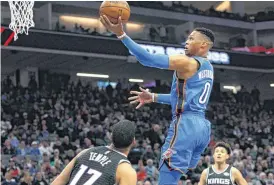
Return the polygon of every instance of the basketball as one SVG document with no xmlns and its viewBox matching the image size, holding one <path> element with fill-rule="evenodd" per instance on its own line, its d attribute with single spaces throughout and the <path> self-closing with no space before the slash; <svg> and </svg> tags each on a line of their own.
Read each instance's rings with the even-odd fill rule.
<svg viewBox="0 0 274 185">
<path fill-rule="evenodd" d="M 125 1 L 103 1 L 100 7 L 100 15 L 106 15 L 110 21 L 114 24 L 117 24 L 119 16 L 121 16 L 123 24 L 124 22 L 125 24 L 128 20 L 130 16 L 130 8 L 127 2 Z"/>
</svg>

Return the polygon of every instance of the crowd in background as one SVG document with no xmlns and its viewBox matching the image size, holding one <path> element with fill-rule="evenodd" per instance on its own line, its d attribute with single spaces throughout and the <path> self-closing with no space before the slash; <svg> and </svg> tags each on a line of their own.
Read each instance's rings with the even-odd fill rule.
<svg viewBox="0 0 274 185">
<path fill-rule="evenodd" d="M 75 155 L 85 148 L 110 144 L 110 136 L 113 125 L 122 119 L 128 119 L 135 122 L 137 127 L 136 137 L 137 143 L 128 157 L 137 171 L 138 185 L 146 185 L 155 184 L 158 178 L 158 162 L 160 158 L 160 149 L 164 141 L 166 132 L 170 122 L 171 112 L 167 105 L 155 104 L 148 105 L 139 110 L 128 103 L 129 89 L 138 89 L 138 84 L 117 83 L 116 87 L 109 86 L 101 89 L 88 83 L 86 84 L 69 82 L 68 78 L 56 74 L 50 75 L 40 83 L 39 88 L 34 78 L 30 82 L 28 88 L 24 88 L 19 85 L 15 86 L 9 78 L 5 79 L 1 84 L 2 93 L 1 100 L 1 177 L 3 185 L 22 184 L 47 185 L 56 177 Z M 212 134 L 211 141 L 196 169 L 183 176 L 179 184 L 197 184 L 201 172 L 212 163 L 213 146 L 220 139 L 230 143 L 233 151 L 229 162 L 239 169 L 250 185 L 267 185 L 274 184 L 273 174 L 274 170 L 274 119 L 273 110 L 267 108 L 260 100 L 260 91 L 255 88 L 252 92 L 248 92 L 244 89 L 235 94 L 229 92 L 223 93 L 214 93 L 211 98 L 211 102 L 208 108 L 207 117 L 212 121 Z M 151 89 L 152 91 L 165 93 L 169 92 L 169 86 L 165 84 Z M 214 101 L 217 97 L 218 101 Z"/>
<path fill-rule="evenodd" d="M 161 9 L 169 11 L 206 16 L 237 20 L 251 22 L 256 22 L 269 21 L 274 20 L 274 12 L 271 8 L 267 8 L 265 11 L 259 12 L 255 15 L 248 15 L 246 14 L 242 16 L 238 13 L 231 13 L 224 11 L 216 11 L 212 5 L 209 9 L 203 11 L 191 5 L 187 6 L 182 3 L 182 1 L 164 2 L 133 1 L 129 1 L 129 6 L 135 6 L 148 8 Z M 186 41 L 186 39 L 189 33 L 184 31 L 177 36 L 174 37 L 176 28 L 179 25 L 150 24 L 146 23 L 140 30 L 141 34 L 131 35 L 130 31 L 127 33 L 134 39 L 155 42 L 159 42 L 175 44 L 180 44 Z M 115 35 L 107 30 L 103 31 L 101 29 L 89 27 L 89 25 L 80 25 L 76 23 L 72 29 L 66 28 L 66 25 L 64 25 L 57 20 L 55 27 L 55 31 L 70 32 L 99 36 L 115 37 Z M 254 42 L 250 39 L 249 40 L 247 34 L 239 34 L 235 37 L 227 38 L 227 41 L 221 40 L 216 39 L 215 43 L 214 48 L 229 50 L 232 48 L 254 46 Z M 273 41 L 261 41 L 256 45 L 263 46 L 267 49 L 273 48 Z M 127 28 L 125 25 L 125 29 Z"/>
<path fill-rule="evenodd" d="M 258 12 L 257 14 L 253 15 L 248 15 L 246 14 L 242 16 L 238 13 L 231 13 L 224 11 L 225 12 L 217 11 L 215 10 L 213 6 L 211 6 L 208 10 L 204 11 L 197 8 L 190 4 L 189 6 L 184 5 L 182 1 L 172 1 L 172 4 L 168 3 L 164 3 L 160 1 L 156 2 L 140 1 L 129 1 L 129 5 L 143 7 L 147 8 L 160 9 L 171 11 L 173 11 L 190 14 L 194 14 L 198 15 L 216 17 L 228 19 L 238 20 L 250 22 L 257 22 L 274 20 L 274 13 L 273 9 L 266 9 L 266 10 L 262 12 Z"/>
</svg>

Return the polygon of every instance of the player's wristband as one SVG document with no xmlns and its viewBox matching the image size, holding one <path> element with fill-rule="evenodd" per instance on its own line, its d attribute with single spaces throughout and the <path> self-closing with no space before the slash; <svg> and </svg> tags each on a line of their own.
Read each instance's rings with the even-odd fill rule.
<svg viewBox="0 0 274 185">
<path fill-rule="evenodd" d="M 155 93 L 152 93 L 152 102 L 155 102 Z"/>
<path fill-rule="evenodd" d="M 121 40 L 122 39 L 127 35 L 125 32 L 121 35 L 119 36 L 116 37 Z"/>
</svg>

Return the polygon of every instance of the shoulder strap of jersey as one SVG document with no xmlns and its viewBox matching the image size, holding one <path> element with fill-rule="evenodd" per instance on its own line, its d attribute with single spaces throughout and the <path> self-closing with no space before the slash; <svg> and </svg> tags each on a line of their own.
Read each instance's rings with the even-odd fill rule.
<svg viewBox="0 0 274 185">
<path fill-rule="evenodd" d="M 211 164 L 208 168 L 208 171 L 210 174 L 214 172 L 212 168 L 212 165 Z"/>
<path fill-rule="evenodd" d="M 193 57 L 198 63 L 199 61 L 200 68 L 199 66 L 199 70 L 203 68 L 204 70 L 204 68 L 208 68 L 210 65 L 210 63 L 207 58 L 204 57 L 194 56 Z"/>
<path fill-rule="evenodd" d="M 231 165 L 229 165 L 226 171 L 230 172 L 233 166 Z"/>
<path fill-rule="evenodd" d="M 193 56 L 194 59 L 198 62 L 199 62 L 200 66 L 205 62 L 203 61 L 207 58 L 197 56 Z"/>
<path fill-rule="evenodd" d="M 118 165 L 125 162 L 131 164 L 129 160 L 125 159 L 121 159 L 118 164 Z"/>
<path fill-rule="evenodd" d="M 235 184 L 233 179 L 232 170 L 233 166 L 231 165 L 229 165 L 228 170 L 230 176 L 230 180 L 233 185 Z"/>
<path fill-rule="evenodd" d="M 209 172 L 211 171 L 211 166 L 207 168 L 206 171 L 207 172 L 206 179 L 206 183 L 208 180 L 209 174 L 213 172 Z"/>
</svg>

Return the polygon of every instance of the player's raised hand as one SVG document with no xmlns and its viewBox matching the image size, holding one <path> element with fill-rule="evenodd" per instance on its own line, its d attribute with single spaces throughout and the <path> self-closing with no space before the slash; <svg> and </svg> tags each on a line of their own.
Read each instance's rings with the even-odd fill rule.
<svg viewBox="0 0 274 185">
<path fill-rule="evenodd" d="M 120 36 L 124 34 L 123 26 L 122 21 L 120 16 L 118 19 L 118 23 L 116 24 L 111 23 L 107 16 L 106 15 L 102 15 L 101 17 L 100 15 L 100 20 L 103 25 L 110 31 L 118 36 Z"/>
<path fill-rule="evenodd" d="M 130 100 L 130 104 L 134 104 L 139 102 L 138 106 L 135 108 L 138 109 L 144 105 L 145 104 L 151 103 L 153 101 L 152 96 L 152 92 L 151 94 L 148 90 L 142 89 L 144 88 L 139 87 L 140 91 L 130 91 L 130 94 L 133 95 L 135 95 L 127 99 Z"/>
</svg>

